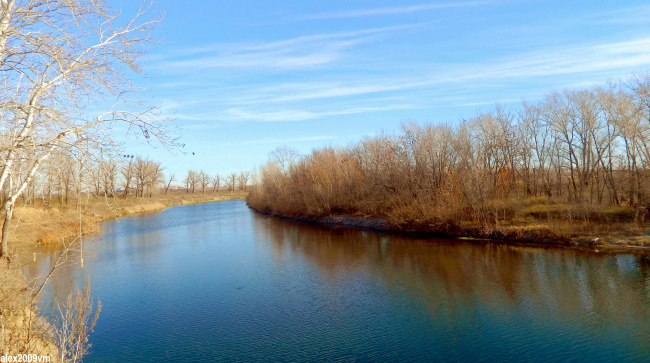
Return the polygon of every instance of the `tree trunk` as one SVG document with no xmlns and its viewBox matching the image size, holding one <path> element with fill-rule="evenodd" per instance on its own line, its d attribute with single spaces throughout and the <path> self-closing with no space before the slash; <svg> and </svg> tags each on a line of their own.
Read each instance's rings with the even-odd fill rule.
<svg viewBox="0 0 650 363">
<path fill-rule="evenodd" d="M 12 218 L 14 205 L 11 203 L 5 203 L 4 210 L 5 208 L 5 216 L 2 231 L 0 257 L 8 259 L 8 242 L 9 230 L 10 222 Z"/>
</svg>

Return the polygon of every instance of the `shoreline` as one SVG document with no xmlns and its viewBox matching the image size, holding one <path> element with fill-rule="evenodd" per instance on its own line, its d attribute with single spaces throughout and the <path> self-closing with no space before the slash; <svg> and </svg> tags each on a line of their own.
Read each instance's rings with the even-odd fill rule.
<svg viewBox="0 0 650 363">
<path fill-rule="evenodd" d="M 19 264 L 32 263 L 32 254 L 44 246 L 50 246 L 54 248 L 62 248 L 62 241 L 68 242 L 79 236 L 81 230 L 81 236 L 92 236 L 99 233 L 101 223 L 131 215 L 160 211 L 173 206 L 193 204 L 246 198 L 247 192 L 242 191 L 228 192 L 220 192 L 192 193 L 179 193 L 159 194 L 149 198 L 118 197 L 112 198 L 95 197 L 82 200 L 78 209 L 75 199 L 67 205 L 55 202 L 48 206 L 40 205 L 33 205 L 17 207 L 12 224 L 13 233 L 10 237 L 9 244 L 14 260 Z"/>
<path fill-rule="evenodd" d="M 496 226 L 488 232 L 482 231 L 480 227 L 476 227 L 463 229 L 459 228 L 436 228 L 432 226 L 428 227 L 414 224 L 403 227 L 391 225 L 387 220 L 380 218 L 364 217 L 348 215 L 331 215 L 320 217 L 294 216 L 285 215 L 270 211 L 263 211 L 255 208 L 247 202 L 247 206 L 255 212 L 265 215 L 286 220 L 329 227 L 335 227 L 339 226 L 382 233 L 396 234 L 416 238 L 432 238 L 455 239 L 466 241 L 498 243 L 516 246 L 541 247 L 555 247 L 576 249 L 593 252 L 650 254 L 650 236 L 645 235 L 629 236 L 574 236 L 570 237 L 554 236 L 549 229 L 546 234 L 532 229 L 527 233 L 525 225 L 517 226 L 506 226 L 500 229 Z M 508 228 L 512 229 L 512 233 L 508 233 Z"/>
<path fill-rule="evenodd" d="M 45 322 L 37 308 L 27 303 L 31 298 L 30 282 L 23 271 L 28 265 L 38 263 L 36 256 L 41 254 L 43 247 L 60 250 L 64 247 L 62 241 L 77 238 L 81 230 L 83 236 L 97 235 L 100 231 L 99 225 L 104 222 L 135 214 L 140 214 L 160 211 L 173 206 L 239 199 L 245 199 L 246 192 L 213 192 L 207 193 L 168 195 L 157 195 L 152 198 L 126 198 L 116 197 L 108 202 L 103 198 L 95 198 L 88 202 L 89 198 L 79 207 L 74 203 L 47 206 L 39 205 L 21 206 L 17 208 L 12 228 L 13 232 L 10 238 L 11 263 L 0 266 L 0 295 L 6 298 L 0 305 L 0 316 L 7 315 L 2 334 L 9 336 L 24 335 L 23 317 L 27 316 L 36 326 L 32 327 L 34 335 L 30 343 L 40 354 L 49 356 L 53 362 L 58 360 L 58 348 L 50 335 L 51 329 L 49 323 Z M 49 238 L 50 243 L 42 243 Z"/>
</svg>

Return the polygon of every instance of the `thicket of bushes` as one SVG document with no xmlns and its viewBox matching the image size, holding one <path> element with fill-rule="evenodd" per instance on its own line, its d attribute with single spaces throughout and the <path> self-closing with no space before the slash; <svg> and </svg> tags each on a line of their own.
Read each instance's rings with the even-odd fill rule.
<svg viewBox="0 0 650 363">
<path fill-rule="evenodd" d="M 615 84 L 588 90 L 568 90 L 552 93 L 537 103 L 524 103 L 516 109 L 508 110 L 500 106 L 454 125 L 403 125 L 401 132 L 369 137 L 347 148 L 324 148 L 297 159 L 287 148 L 274 152 L 272 160 L 259 169 L 255 188 L 247 200 L 256 209 L 291 216 L 320 217 L 335 214 L 360 215 L 385 219 L 396 227 L 407 228 L 412 226 L 443 230 L 466 226 L 531 225 L 541 220 L 574 223 L 603 223 L 644 221 L 650 199 L 650 75 L 643 75 Z"/>
</svg>

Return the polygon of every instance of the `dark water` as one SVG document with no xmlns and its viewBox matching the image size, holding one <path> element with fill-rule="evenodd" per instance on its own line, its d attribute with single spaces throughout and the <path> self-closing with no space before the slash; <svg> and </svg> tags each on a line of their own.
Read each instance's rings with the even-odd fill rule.
<svg viewBox="0 0 650 363">
<path fill-rule="evenodd" d="M 102 300 L 103 310 L 92 337 L 92 352 L 85 361 L 307 361 L 476 361 L 514 360 L 641 361 L 650 359 L 650 259 L 629 254 L 609 255 L 572 250 L 516 247 L 489 243 L 397 237 L 343 228 L 331 229 L 279 220 L 251 212 L 242 200 L 173 207 L 158 213 L 132 216 L 105 224 L 101 241 L 84 243 L 85 265 L 61 269 L 53 279 L 56 290 L 45 295 L 65 294 L 70 279 L 82 282 L 89 277 L 94 298 Z M 30 270 L 30 274 L 46 271 L 58 253 L 41 253 L 41 263 Z"/>
</svg>

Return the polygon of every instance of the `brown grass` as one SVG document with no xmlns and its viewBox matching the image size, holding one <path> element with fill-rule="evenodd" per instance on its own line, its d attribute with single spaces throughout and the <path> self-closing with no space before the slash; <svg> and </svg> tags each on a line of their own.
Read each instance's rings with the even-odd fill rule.
<svg viewBox="0 0 650 363">
<path fill-rule="evenodd" d="M 233 199 L 246 198 L 246 192 L 241 191 L 233 192 L 221 192 L 215 193 L 211 192 L 201 193 L 174 193 L 154 195 L 150 198 L 118 197 L 114 198 L 88 197 L 81 200 L 79 208 L 75 199 L 71 199 L 67 205 L 60 205 L 57 200 L 52 201 L 49 206 L 44 206 L 42 200 L 37 199 L 33 205 L 16 206 L 11 226 L 11 233 L 9 243 L 10 253 L 14 258 L 25 259 L 29 257 L 31 249 L 37 244 L 61 245 L 62 241 L 69 242 L 78 236 L 80 231 L 84 235 L 92 235 L 98 233 L 100 222 L 132 214 L 158 211 L 170 206 Z"/>
<path fill-rule="evenodd" d="M 56 356 L 58 351 L 50 336 L 50 326 L 44 318 L 38 315 L 36 307 L 29 305 L 29 291 L 26 287 L 26 282 L 22 275 L 21 266 L 9 266 L 5 263 L 0 263 L 0 316 L 3 329 L 0 335 L 0 355 L 13 355 L 21 353 L 27 353 L 50 356 L 53 363 L 57 361 Z"/>
</svg>

